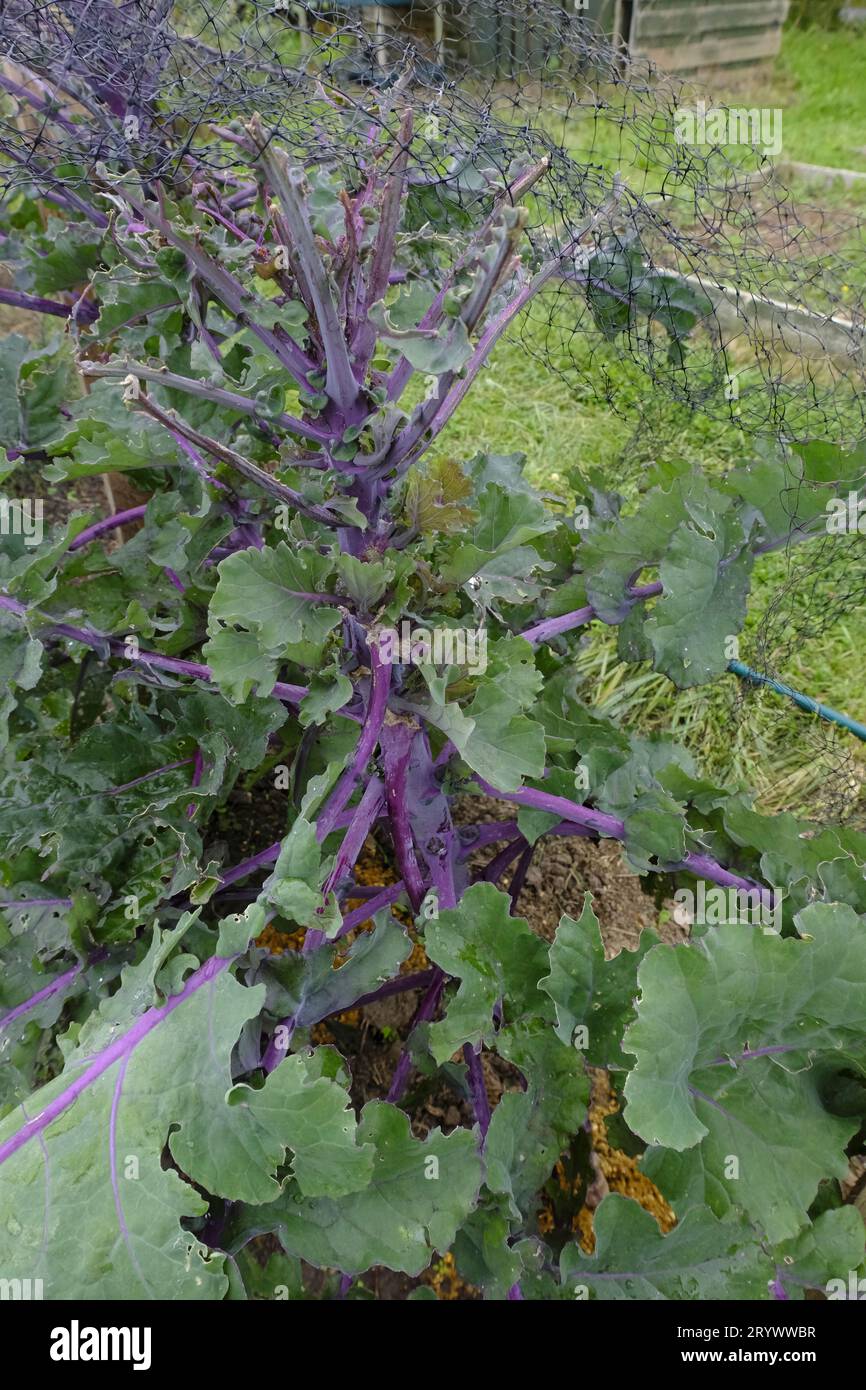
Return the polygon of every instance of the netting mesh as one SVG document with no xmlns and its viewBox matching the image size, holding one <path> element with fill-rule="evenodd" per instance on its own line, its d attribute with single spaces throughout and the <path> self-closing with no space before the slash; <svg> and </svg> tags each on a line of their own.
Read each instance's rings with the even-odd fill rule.
<svg viewBox="0 0 866 1390">
<path fill-rule="evenodd" d="M 753 436 L 787 442 L 819 438 L 851 446 L 863 436 L 863 224 L 842 207 L 823 211 L 794 199 L 766 153 L 770 131 L 753 124 L 727 145 L 711 138 L 697 89 L 663 76 L 608 42 L 579 10 L 541 0 L 481 0 L 403 5 L 265 4 L 257 0 L 127 0 L 6 0 L 1 6 L 0 137 L 5 197 L 31 187 L 80 216 L 93 209 L 93 187 L 110 175 L 208 199 L 208 186 L 227 192 L 237 226 L 254 239 L 263 234 L 240 134 L 254 112 L 301 165 L 322 167 L 349 191 L 359 188 L 374 137 L 387 130 L 396 148 L 406 105 L 414 111 L 407 224 L 442 229 L 442 254 L 458 259 L 471 234 L 524 169 L 547 162 L 531 191 L 521 274 L 527 278 L 555 251 L 571 245 L 558 273 L 513 327 L 525 351 L 580 399 L 601 400 L 632 423 L 638 447 L 625 451 L 612 484 L 628 492 L 673 428 L 669 409 L 729 423 L 746 451 Z M 780 585 L 758 626 L 751 657 L 763 672 L 783 675 L 789 655 L 859 604 L 864 583 L 858 546 L 830 539 L 790 550 Z M 850 770 L 839 740 L 811 725 L 807 737 L 839 775 L 826 781 L 828 810 L 850 809 Z M 635 365 L 634 386 L 623 389 L 622 359 Z"/>
</svg>

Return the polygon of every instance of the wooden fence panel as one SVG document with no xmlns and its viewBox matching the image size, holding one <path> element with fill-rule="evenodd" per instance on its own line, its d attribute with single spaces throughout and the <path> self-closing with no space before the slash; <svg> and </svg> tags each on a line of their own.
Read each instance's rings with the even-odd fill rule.
<svg viewBox="0 0 866 1390">
<path fill-rule="evenodd" d="M 741 63 L 774 57 L 779 51 L 782 27 L 789 7 L 787 0 L 679 0 L 635 0 L 630 49 L 634 54 L 649 57 L 660 66 L 672 71 L 683 71 L 699 67 Z"/>
</svg>

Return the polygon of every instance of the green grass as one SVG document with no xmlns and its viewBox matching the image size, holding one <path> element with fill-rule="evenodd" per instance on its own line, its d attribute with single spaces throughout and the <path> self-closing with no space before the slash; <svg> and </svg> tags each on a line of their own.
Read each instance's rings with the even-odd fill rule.
<svg viewBox="0 0 866 1390">
<path fill-rule="evenodd" d="M 836 31 L 814 29 L 786 31 L 778 64 L 775 89 L 780 99 L 771 103 L 783 108 L 784 158 L 866 172 L 866 31 L 852 27 Z M 763 96 L 761 104 L 770 104 L 769 97 Z"/>
<path fill-rule="evenodd" d="M 640 477 L 657 460 L 686 457 L 715 473 L 747 460 L 755 447 L 733 423 L 687 410 L 648 382 L 635 362 L 623 358 L 615 344 L 591 351 L 588 338 L 570 345 L 583 377 L 563 358 L 564 378 L 527 351 L 527 345 L 543 346 L 539 328 L 524 324 L 521 336 L 502 343 L 439 442 L 441 452 L 463 459 L 480 450 L 526 453 L 528 475 L 536 485 L 567 496 L 566 476 L 573 469 L 600 469 L 609 487 L 633 496 Z M 615 632 L 596 623 L 586 629 L 575 660 L 585 683 L 585 697 L 638 732 L 671 732 L 687 744 L 706 773 L 726 785 L 747 785 L 756 791 L 762 808 L 810 815 L 853 810 L 866 769 L 865 745 L 800 711 L 779 696 L 745 687 L 733 675 L 712 685 L 681 693 L 647 666 L 624 665 L 617 658 Z M 780 675 L 791 685 L 862 720 L 866 713 L 863 691 L 866 609 L 860 605 L 817 637 L 799 644 L 793 655 L 781 656 Z M 762 558 L 755 568 L 749 623 L 741 642 L 741 660 L 754 659 L 754 635 L 767 608 L 785 581 L 788 561 L 780 554 Z M 812 614 L 829 612 L 839 585 L 838 574 L 825 573 L 804 601 Z M 620 415 L 594 396 L 603 372 Z"/>
</svg>

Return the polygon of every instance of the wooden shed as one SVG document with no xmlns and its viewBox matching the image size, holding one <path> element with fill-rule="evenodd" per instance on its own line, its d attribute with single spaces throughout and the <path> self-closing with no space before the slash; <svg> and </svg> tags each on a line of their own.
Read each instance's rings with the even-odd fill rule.
<svg viewBox="0 0 866 1390">
<path fill-rule="evenodd" d="M 675 73 L 710 66 L 742 64 L 775 57 L 780 48 L 782 28 L 789 8 L 789 0 L 615 0 L 611 29 L 627 44 L 631 54 L 649 57 L 662 68 Z"/>
<path fill-rule="evenodd" d="M 651 58 L 660 68 L 679 73 L 702 67 L 743 64 L 774 57 L 780 49 L 782 26 L 789 10 L 789 0 L 549 0 L 551 8 L 577 14 L 633 55 Z M 480 7 L 475 11 L 470 0 L 454 4 L 447 0 L 384 0 L 336 0 L 340 6 L 362 11 L 367 24 L 383 35 L 383 54 L 389 32 L 412 33 L 422 47 L 446 63 L 449 48 L 460 50 L 483 70 L 498 70 L 504 75 L 531 65 L 534 57 L 544 64 L 550 55 L 533 25 L 522 22 L 519 0 L 497 9 Z"/>
</svg>

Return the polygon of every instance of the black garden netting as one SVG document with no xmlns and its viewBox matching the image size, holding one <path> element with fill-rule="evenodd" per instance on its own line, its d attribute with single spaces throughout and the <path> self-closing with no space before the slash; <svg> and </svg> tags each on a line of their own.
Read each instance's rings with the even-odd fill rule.
<svg viewBox="0 0 866 1390">
<path fill-rule="evenodd" d="M 626 422 L 629 440 L 605 485 L 628 496 L 690 418 L 727 423 L 737 448 L 778 450 L 782 458 L 799 442 L 820 440 L 854 449 L 865 433 L 863 221 L 838 201 L 823 210 L 792 194 L 776 164 L 779 112 L 709 107 L 698 85 L 673 80 L 597 32 L 583 10 L 538 0 L 482 0 L 402 5 L 267 4 L 254 0 L 128 0 L 6 0 L 0 6 L 0 178 L 5 201 L 34 190 L 68 216 L 111 224 L 111 188 L 130 182 L 207 202 L 213 188 L 226 198 L 237 228 L 254 240 L 261 232 L 242 142 L 252 116 L 302 164 L 348 189 L 358 189 L 371 145 L 385 129 L 398 150 L 407 107 L 412 109 L 408 228 L 441 229 L 441 256 L 458 261 L 475 230 L 504 199 L 516 200 L 531 176 L 521 273 L 528 283 L 556 250 L 560 268 L 509 331 L 527 354 L 581 403 L 600 402 Z M 865 570 L 857 535 L 828 536 L 799 547 L 797 466 L 790 466 L 791 541 L 777 561 L 775 586 L 744 643 L 744 655 L 761 673 L 785 679 L 791 656 L 860 606 Z M 856 799 L 851 744 L 805 715 L 796 730 L 800 758 L 822 766 L 822 813 L 850 816 Z M 731 700 L 732 719 L 751 696 L 745 686 Z M 564 458 L 563 478 L 582 460 Z"/>
</svg>

